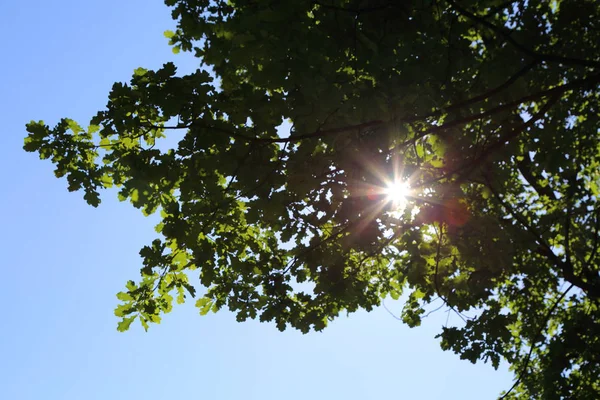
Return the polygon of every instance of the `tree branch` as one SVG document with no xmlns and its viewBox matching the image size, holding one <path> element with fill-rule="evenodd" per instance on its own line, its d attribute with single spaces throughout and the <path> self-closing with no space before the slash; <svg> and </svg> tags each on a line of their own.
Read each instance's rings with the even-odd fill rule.
<svg viewBox="0 0 600 400">
<path fill-rule="evenodd" d="M 414 117 L 416 121 L 432 117 L 438 117 L 447 112 L 457 110 L 462 108 L 485 100 L 507 88 L 540 63 L 537 61 L 533 61 L 523 67 L 502 84 L 486 92 L 459 103 L 451 105 L 424 116 L 420 116 Z"/>
<path fill-rule="evenodd" d="M 566 261 L 565 261 L 571 271 L 573 270 L 573 262 L 571 254 L 572 253 L 571 248 L 570 242 L 571 236 L 571 223 L 573 207 L 573 197 L 576 190 L 576 186 L 577 174 L 575 173 L 569 177 L 568 182 L 566 198 L 566 207 L 565 214 L 566 220 L 564 225 L 565 245 L 564 243 Z"/>
<path fill-rule="evenodd" d="M 446 130 L 453 127 L 471 122 L 505 111 L 513 109 L 523 103 L 535 101 L 551 96 L 558 100 L 560 95 L 569 90 L 575 89 L 584 86 L 596 84 L 600 81 L 600 73 L 587 78 L 577 80 L 529 95 L 525 96 L 518 100 L 503 104 L 489 110 L 476 114 L 454 120 L 439 126 L 432 127 L 421 132 L 414 137 L 402 143 L 398 147 L 403 147 L 411 144 L 413 140 L 417 140 L 427 135 Z M 525 127 L 534 119 L 534 117 L 525 123 Z M 403 119 L 401 122 L 405 122 Z"/>
<path fill-rule="evenodd" d="M 494 15 L 508 7 L 520 0 L 508 0 L 494 7 L 491 7 L 490 10 L 483 18 L 488 18 Z"/>
<path fill-rule="evenodd" d="M 477 23 L 486 27 L 503 38 L 507 42 L 511 44 L 516 48 L 533 59 L 548 62 L 553 62 L 576 65 L 585 67 L 600 68 L 600 62 L 597 61 L 585 60 L 548 54 L 539 54 L 523 45 L 515 40 L 505 31 L 501 28 L 478 16 L 470 12 L 456 3 L 454 0 L 446 0 L 450 6 L 460 14 Z"/>
<path fill-rule="evenodd" d="M 565 280 L 581 289 L 589 296 L 594 299 L 600 299 L 600 287 L 592 283 L 588 283 L 575 274 L 573 269 L 573 265 L 560 259 L 552 250 L 549 244 L 544 240 L 542 236 L 534 227 L 530 225 L 520 213 L 516 211 L 510 203 L 504 201 L 494 187 L 490 180 L 486 176 L 486 184 L 490 191 L 501 206 L 505 208 L 534 238 L 534 239 L 542 249 L 543 253 L 556 267 L 560 269 Z"/>
<path fill-rule="evenodd" d="M 600 228 L 600 207 L 597 207 L 595 214 L 595 223 L 592 249 L 588 257 L 585 261 L 585 265 L 583 267 L 583 272 L 587 279 L 594 282 L 598 287 L 600 280 L 600 278 L 598 269 L 594 270 L 593 266 L 593 262 L 595 258 L 597 253 L 600 240 L 599 234 Z"/>
<path fill-rule="evenodd" d="M 536 178 L 531 171 L 530 167 L 531 161 L 525 161 L 530 156 L 526 154 L 524 159 L 516 164 L 519 171 L 523 177 L 532 188 L 537 192 L 539 196 L 546 196 L 553 200 L 558 200 L 553 190 L 549 186 L 543 187 L 539 184 Z"/>
<path fill-rule="evenodd" d="M 592 263 L 596 256 L 600 242 L 599 238 L 600 228 L 600 207 L 598 207 L 596 211 L 595 222 L 594 242 L 592 250 L 587 260 L 586 259 L 586 264 Z"/>
<path fill-rule="evenodd" d="M 394 6 L 390 2 L 380 6 L 367 7 L 361 8 L 348 8 L 331 5 L 325 4 L 319 1 L 313 1 L 313 5 L 316 5 L 325 9 L 337 11 L 346 12 L 358 15 L 377 11 L 381 11 Z"/>
<path fill-rule="evenodd" d="M 536 335 L 533 340 L 523 366 L 519 374 L 517 379 L 506 393 L 499 398 L 499 400 L 504 400 L 521 381 L 527 371 L 533 352 L 537 347 L 538 342 L 540 337 L 544 331 L 552 315 L 560 303 L 566 295 L 574 286 L 572 283 L 557 299 L 552 306 L 545 315 Z"/>
<path fill-rule="evenodd" d="M 404 147 L 425 136 L 434 133 L 446 130 L 453 127 L 469 123 L 504 111 L 513 109 L 525 102 L 529 102 L 539 100 L 549 96 L 560 95 L 566 91 L 575 89 L 584 86 L 596 84 L 600 81 L 600 73 L 587 78 L 580 79 L 526 96 L 512 102 L 506 103 L 480 113 L 457 119 L 441 125 L 429 128 L 421 132 L 414 137 L 400 144 L 395 147 Z M 307 139 L 319 138 L 339 133 L 363 129 L 383 124 L 386 122 L 379 120 L 375 120 L 359 124 L 324 130 L 318 129 L 314 132 L 296 135 L 285 138 L 278 137 L 264 138 L 254 137 L 232 131 L 231 130 L 208 124 L 202 124 L 200 121 L 196 120 L 188 124 L 175 126 L 162 126 L 142 125 L 148 128 L 157 129 L 189 129 L 193 127 L 198 127 L 213 130 L 224 133 L 230 136 L 241 140 L 272 143 L 281 143 L 296 142 Z M 419 120 L 424 120 L 431 117 L 430 116 L 409 117 L 398 120 L 397 122 L 402 123 L 413 122 Z M 481 101 L 480 98 L 475 101 Z"/>
<path fill-rule="evenodd" d="M 463 322 L 467 322 L 464 316 L 459 312 L 453 306 L 449 304 L 447 298 L 443 296 L 440 292 L 438 282 L 438 274 L 439 266 L 441 255 L 441 244 L 443 237 L 443 228 L 440 224 L 439 233 L 436 228 L 436 233 L 438 237 L 438 241 L 436 249 L 436 261 L 434 275 L 434 284 L 435 290 L 438 296 L 450 310 L 454 311 L 462 320 Z"/>
<path fill-rule="evenodd" d="M 473 160 L 464 163 L 438 177 L 429 180 L 413 187 L 424 187 L 457 174 L 461 173 L 466 170 L 467 174 L 477 168 L 490 156 L 524 131 L 528 127 L 532 125 L 537 121 L 542 118 L 545 114 L 558 99 L 559 95 L 556 94 L 554 98 L 549 100 L 534 116 L 516 128 L 510 130 L 494 143 L 484 149 L 480 155 Z M 465 179 L 466 176 L 461 176 L 458 180 Z"/>
</svg>

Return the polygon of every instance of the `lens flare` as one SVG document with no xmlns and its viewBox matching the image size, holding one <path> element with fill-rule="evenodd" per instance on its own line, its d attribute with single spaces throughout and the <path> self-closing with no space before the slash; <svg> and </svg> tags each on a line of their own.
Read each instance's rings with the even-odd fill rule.
<svg viewBox="0 0 600 400">
<path fill-rule="evenodd" d="M 385 193 L 388 200 L 396 204 L 400 204 L 406 202 L 410 190 L 409 186 L 407 182 L 400 181 L 396 181 L 389 184 L 385 189 Z"/>
</svg>

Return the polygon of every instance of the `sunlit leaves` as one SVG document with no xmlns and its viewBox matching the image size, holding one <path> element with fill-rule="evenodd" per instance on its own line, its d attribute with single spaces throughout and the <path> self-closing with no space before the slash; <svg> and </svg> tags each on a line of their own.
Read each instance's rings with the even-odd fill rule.
<svg viewBox="0 0 600 400">
<path fill-rule="evenodd" d="M 200 315 L 205 315 L 210 311 L 214 304 L 212 300 L 208 298 L 203 297 L 198 300 L 195 305 L 199 308 Z"/>
<path fill-rule="evenodd" d="M 145 215 L 160 214 L 156 240 L 141 250 L 141 277 L 118 294 L 119 331 L 127 330 L 136 317 L 144 329 L 196 293 L 199 314 L 228 308 L 240 322 L 250 318 L 273 323 L 278 329 L 321 330 L 340 313 L 374 309 L 387 297 L 408 296 L 401 317 L 409 326 L 418 326 L 434 302 L 450 313 L 440 337 L 442 347 L 469 361 L 510 362 L 519 380 L 509 396 L 559 393 L 566 398 L 596 398 L 598 366 L 591 349 L 598 345 L 598 236 L 600 231 L 599 182 L 600 161 L 598 71 L 600 4 L 592 1 L 510 3 L 493 0 L 430 2 L 331 1 L 321 4 L 308 1 L 287 2 L 167 0 L 178 28 L 164 33 L 174 51 L 190 51 L 212 70 L 216 80 L 203 68 L 184 76 L 170 62 L 155 70 L 136 68 L 130 81 L 113 85 L 106 109 L 94 116 L 88 129 L 67 118 L 52 128 L 42 122 L 30 122 L 24 148 L 54 162 L 56 177 L 66 177 L 69 191 L 84 190 L 84 198 L 95 207 L 99 202 L 98 189 L 115 187 L 120 200 L 129 201 Z M 386 190 L 393 181 L 407 182 L 411 189 L 402 211 L 386 198 Z"/>
</svg>

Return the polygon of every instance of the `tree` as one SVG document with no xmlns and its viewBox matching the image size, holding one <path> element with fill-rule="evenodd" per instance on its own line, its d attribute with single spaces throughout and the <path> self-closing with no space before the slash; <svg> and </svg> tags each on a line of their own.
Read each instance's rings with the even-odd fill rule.
<svg viewBox="0 0 600 400">
<path fill-rule="evenodd" d="M 100 188 L 118 187 L 119 200 L 128 200 L 145 214 L 160 213 L 159 237 L 141 250 L 141 280 L 128 282 L 116 312 L 122 332 L 137 318 L 145 328 L 178 303 L 196 295 L 196 278 L 206 290 L 196 303 L 202 314 L 228 307 L 240 322 L 252 317 L 274 322 L 279 329 L 320 330 L 341 313 L 376 307 L 388 296 L 397 299 L 404 290 L 408 297 L 401 318 L 410 326 L 418 326 L 428 304 L 439 301 L 464 321 L 441 329 L 441 346 L 472 362 L 508 360 L 515 373 L 515 385 L 502 398 L 600 398 L 600 275 L 598 266 L 600 158 L 599 118 L 600 48 L 600 2 L 593 0 L 434 0 L 404 1 L 378 0 L 165 0 L 179 28 L 166 34 L 174 51 L 191 51 L 216 77 L 202 68 L 189 75 L 179 75 L 171 62 L 156 71 L 137 68 L 129 84 L 114 84 L 106 109 L 97 114 L 86 129 L 66 118 L 51 128 L 42 121 L 28 123 L 24 149 L 56 164 L 55 176 L 67 178 L 69 191 L 83 190 L 86 202 L 98 207 Z M 179 139 L 177 147 L 166 149 L 156 145 L 167 135 Z M 393 194 L 407 187 L 405 198 Z M 288 121 L 289 133 L 279 127 Z"/>
</svg>

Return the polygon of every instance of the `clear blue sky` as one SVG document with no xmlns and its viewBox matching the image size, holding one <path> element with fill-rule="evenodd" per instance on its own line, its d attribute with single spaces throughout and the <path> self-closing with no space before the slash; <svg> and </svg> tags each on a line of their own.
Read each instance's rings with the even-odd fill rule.
<svg viewBox="0 0 600 400">
<path fill-rule="evenodd" d="M 510 386 L 511 376 L 504 368 L 495 372 L 490 365 L 473 365 L 448 352 L 442 352 L 434 336 L 447 319 L 443 310 L 429 317 L 421 328 L 409 329 L 382 309 L 338 319 L 323 333 L 279 332 L 273 325 L 250 322 L 239 324 L 228 311 L 200 318 L 192 304 L 181 306 L 146 334 L 137 323 L 128 334 L 117 333 L 113 309 L 117 302 L 114 294 L 122 289 L 126 279 L 138 277 L 140 247 L 154 239 L 153 222 L 126 203 L 120 203 L 108 192 L 98 210 L 86 205 L 80 193 L 67 193 L 65 181 L 53 177 L 51 164 L 21 150 L 25 123 L 32 119 L 42 119 L 52 124 L 65 115 L 84 122 L 105 105 L 112 82 L 128 80 L 135 67 L 155 68 L 172 59 L 186 71 L 194 67 L 189 55 L 173 55 L 161 33 L 173 27 L 169 10 L 158 0 L 105 0 L 11 1 L 0 1 L 0 36 L 3 59 L 0 65 L 0 111 L 3 143 L 0 147 L 0 208 L 3 214 L 0 238 L 2 282 L 0 300 L 3 310 L 0 335 L 0 399 L 94 400 L 189 398 L 224 399 L 494 399 L 496 394 Z M 391 310 L 400 312 L 401 304 L 387 303 Z"/>
</svg>

